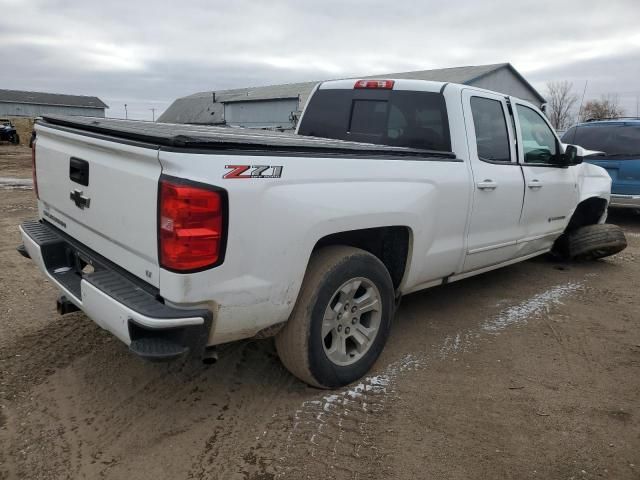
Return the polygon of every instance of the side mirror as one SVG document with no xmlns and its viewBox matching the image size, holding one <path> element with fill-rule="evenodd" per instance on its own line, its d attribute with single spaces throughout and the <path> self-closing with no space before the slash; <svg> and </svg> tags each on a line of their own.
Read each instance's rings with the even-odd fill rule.
<svg viewBox="0 0 640 480">
<path fill-rule="evenodd" d="M 562 156 L 562 161 L 563 165 L 569 166 L 578 165 L 583 162 L 583 149 L 574 145 L 566 145 L 565 152 Z"/>
</svg>

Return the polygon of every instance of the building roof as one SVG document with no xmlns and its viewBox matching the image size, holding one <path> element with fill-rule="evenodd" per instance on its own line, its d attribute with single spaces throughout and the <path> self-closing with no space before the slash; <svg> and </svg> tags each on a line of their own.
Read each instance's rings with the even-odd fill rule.
<svg viewBox="0 0 640 480">
<path fill-rule="evenodd" d="M 161 122 L 192 123 L 224 123 L 223 112 L 216 107 L 219 104 L 258 100 L 270 100 L 290 98 L 301 98 L 301 106 L 317 84 L 324 80 L 316 81 L 216 91 L 202 92 L 175 100 L 165 112 L 157 120 Z M 496 71 L 504 68 L 508 69 L 522 82 L 528 87 L 542 104 L 545 100 L 509 62 L 486 65 L 456 67 L 450 68 L 360 76 L 356 78 L 389 78 L 425 80 L 466 84 L 470 84 Z M 215 104 L 212 98 L 215 92 Z"/>
<path fill-rule="evenodd" d="M 109 107 L 104 102 L 97 97 L 91 96 L 72 95 L 25 91 L 11 90 L 6 90 L 0 89 L 0 102 L 5 103 L 14 103 L 57 106 L 75 107 L 86 108 L 96 108 L 103 109 Z"/>
<path fill-rule="evenodd" d="M 464 84 L 470 83 L 492 72 L 505 67 L 510 67 L 510 63 L 500 63 L 487 65 L 454 67 L 448 68 L 396 73 L 386 74 L 380 76 L 385 76 L 398 78 L 426 80 Z"/>
</svg>

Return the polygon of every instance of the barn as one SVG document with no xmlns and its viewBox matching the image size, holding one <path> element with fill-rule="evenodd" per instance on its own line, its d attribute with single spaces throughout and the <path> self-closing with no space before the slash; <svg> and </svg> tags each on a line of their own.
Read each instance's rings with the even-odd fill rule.
<svg viewBox="0 0 640 480">
<path fill-rule="evenodd" d="M 36 117 L 48 114 L 73 115 L 81 115 L 99 117 L 105 117 L 105 109 L 109 107 L 98 97 L 25 91 L 0 89 L 0 117 Z"/>
<path fill-rule="evenodd" d="M 318 81 L 228 90 L 202 92 L 175 100 L 159 118 L 159 122 L 222 125 L 263 128 L 292 129 L 310 94 Z M 529 101 L 540 106 L 546 101 L 509 62 L 489 65 L 472 66 L 374 75 L 360 78 L 397 78 L 418 79 L 465 84 L 512 95 Z"/>
</svg>

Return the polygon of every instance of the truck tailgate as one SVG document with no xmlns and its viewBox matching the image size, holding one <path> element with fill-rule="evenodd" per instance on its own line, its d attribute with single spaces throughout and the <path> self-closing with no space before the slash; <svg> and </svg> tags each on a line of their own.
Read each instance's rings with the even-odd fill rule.
<svg viewBox="0 0 640 480">
<path fill-rule="evenodd" d="M 42 218 L 101 255 L 155 286 L 159 286 L 159 272 L 157 248 L 157 200 L 158 182 L 161 172 L 157 148 L 110 141 L 94 136 L 82 135 L 69 130 L 37 125 L 36 160 L 37 183 L 40 202 L 39 207 Z"/>
</svg>

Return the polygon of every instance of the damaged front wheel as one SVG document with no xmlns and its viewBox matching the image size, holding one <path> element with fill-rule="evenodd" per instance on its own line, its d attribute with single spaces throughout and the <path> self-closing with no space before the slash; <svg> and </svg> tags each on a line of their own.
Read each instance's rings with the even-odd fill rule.
<svg viewBox="0 0 640 480">
<path fill-rule="evenodd" d="M 556 242 L 554 249 L 555 253 L 569 260 L 593 260 L 613 255 L 623 250 L 627 247 L 627 243 L 625 235 L 622 229 L 616 225 L 606 224 L 595 224 L 581 227 L 571 232 L 563 234 Z"/>
</svg>

